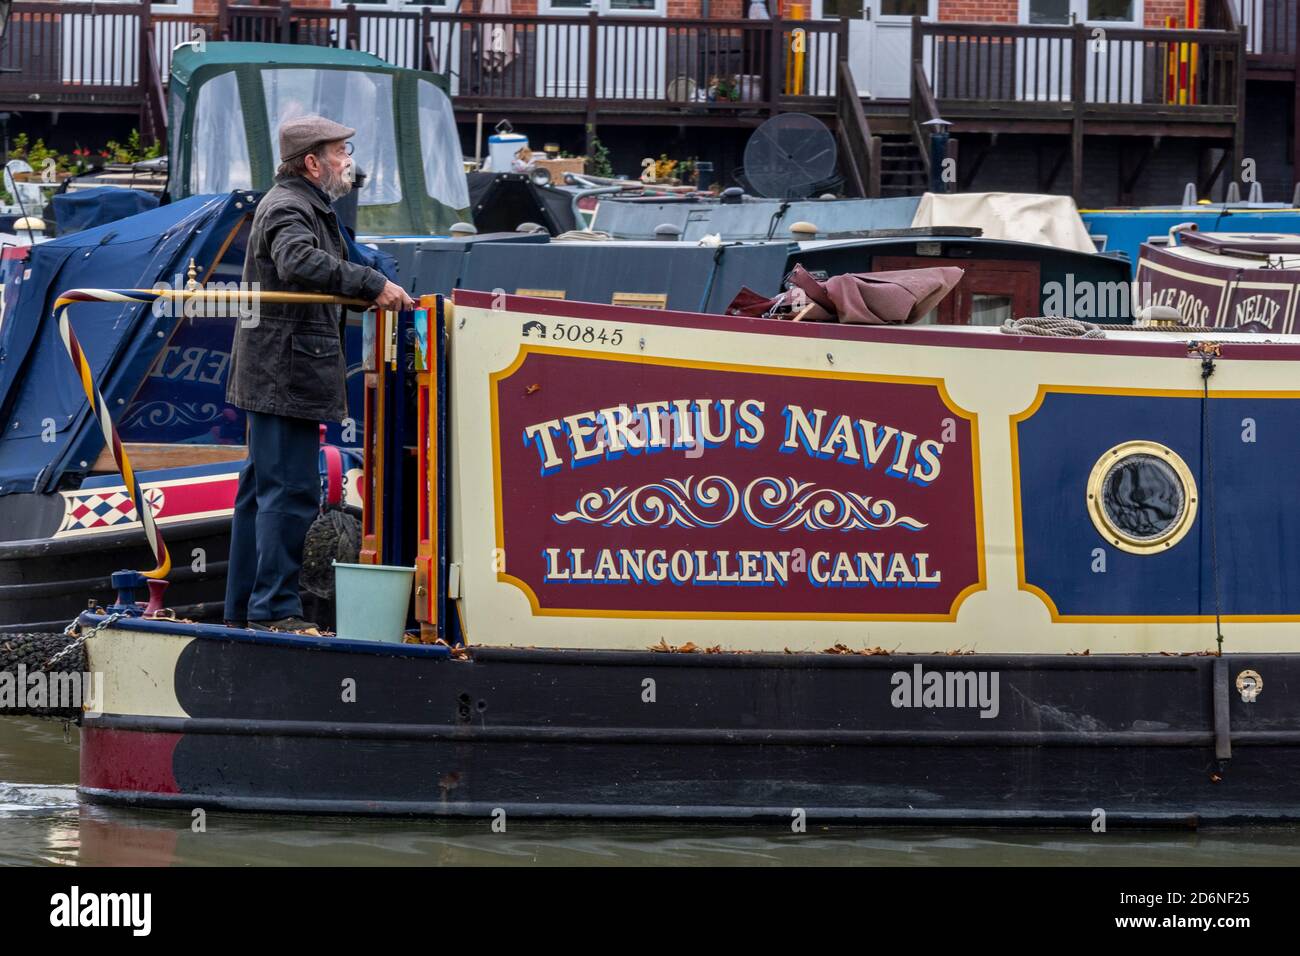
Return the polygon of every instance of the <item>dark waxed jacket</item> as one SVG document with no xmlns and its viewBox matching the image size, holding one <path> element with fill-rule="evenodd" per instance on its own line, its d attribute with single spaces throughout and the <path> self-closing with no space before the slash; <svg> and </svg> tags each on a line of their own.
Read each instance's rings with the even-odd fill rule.
<svg viewBox="0 0 1300 956">
<path fill-rule="evenodd" d="M 254 319 L 237 320 L 226 397 L 230 403 L 242 409 L 316 421 L 341 421 L 346 415 L 346 364 L 342 345 L 339 306 L 275 304 L 259 302 Z M 244 283 L 258 282 L 261 292 L 306 292 L 330 294 L 372 301 L 383 291 L 386 278 L 376 270 L 348 261 L 347 248 L 334 212 L 323 193 L 301 176 L 281 176 L 263 197 L 254 216 L 243 274 Z"/>
</svg>

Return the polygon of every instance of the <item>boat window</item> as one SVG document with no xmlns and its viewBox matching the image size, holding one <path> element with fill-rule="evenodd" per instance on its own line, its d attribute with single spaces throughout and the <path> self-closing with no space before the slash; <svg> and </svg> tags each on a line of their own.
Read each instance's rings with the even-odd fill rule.
<svg viewBox="0 0 1300 956">
<path fill-rule="evenodd" d="M 402 198 L 393 112 L 392 78 L 389 74 L 356 70 L 312 69 L 272 69 L 262 73 L 275 167 L 279 165 L 278 128 L 283 121 L 301 115 L 318 114 L 355 129 L 353 160 L 368 178 L 358 194 L 359 206 L 400 204 Z"/>
<path fill-rule="evenodd" d="M 463 170 L 461 145 L 451 103 L 448 97 L 430 81 L 420 80 L 418 96 L 418 122 L 426 188 L 430 197 L 454 210 L 461 210 L 470 206 L 466 178 Z"/>
<path fill-rule="evenodd" d="M 191 157 L 190 194 L 221 193 L 236 189 L 252 188 L 251 168 L 240 94 L 235 72 L 231 71 L 216 76 L 201 87 L 195 102 Z"/>
<path fill-rule="evenodd" d="M 1005 320 L 1013 318 L 1012 309 L 1012 300 L 1010 296 L 1000 295 L 974 294 L 971 298 L 971 310 L 969 324 L 975 326 L 1001 326 Z"/>
</svg>

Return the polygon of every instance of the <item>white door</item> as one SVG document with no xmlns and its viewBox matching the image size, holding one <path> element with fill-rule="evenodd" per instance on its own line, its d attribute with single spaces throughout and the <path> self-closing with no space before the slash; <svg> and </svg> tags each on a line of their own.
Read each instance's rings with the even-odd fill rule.
<svg viewBox="0 0 1300 956">
<path fill-rule="evenodd" d="M 1138 28 L 1143 23 L 1143 0 L 1020 0 L 1020 22 L 1033 25 L 1067 26 L 1082 22 L 1087 28 L 1085 101 L 1106 103 L 1138 103 L 1142 102 L 1144 45 L 1141 41 L 1108 39 L 1106 28 Z M 1016 45 L 1017 65 L 1016 73 L 1017 97 L 1023 100 L 1069 100 L 1072 95 L 1072 62 L 1074 41 L 1072 37 L 1019 38 Z"/>
<path fill-rule="evenodd" d="M 848 20 L 849 64 L 860 95 L 882 99 L 907 99 L 910 95 L 911 63 L 911 23 L 914 15 L 929 20 L 935 19 L 937 0 L 823 0 L 813 6 L 814 15 L 823 18 L 840 18 Z"/>
<path fill-rule="evenodd" d="M 912 18 L 916 16 L 932 21 L 936 15 L 936 0 L 866 0 L 871 49 L 874 53 L 871 76 L 871 95 L 880 98 L 906 98 L 910 97 L 912 44 L 911 35 Z"/>
</svg>

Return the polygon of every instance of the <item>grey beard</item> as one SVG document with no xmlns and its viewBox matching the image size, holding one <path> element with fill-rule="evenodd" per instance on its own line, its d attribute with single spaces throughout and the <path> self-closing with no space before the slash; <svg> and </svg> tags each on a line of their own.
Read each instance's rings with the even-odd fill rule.
<svg viewBox="0 0 1300 956">
<path fill-rule="evenodd" d="M 344 176 L 327 169 L 322 176 L 320 187 L 326 194 L 331 202 L 336 201 L 350 192 L 352 188 L 352 182 Z"/>
</svg>

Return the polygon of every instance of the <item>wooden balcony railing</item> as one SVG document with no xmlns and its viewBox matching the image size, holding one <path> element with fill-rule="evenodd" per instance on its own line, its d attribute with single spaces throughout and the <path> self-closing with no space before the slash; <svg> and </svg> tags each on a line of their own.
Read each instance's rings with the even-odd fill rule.
<svg viewBox="0 0 1300 956">
<path fill-rule="evenodd" d="M 909 112 L 909 132 L 920 157 L 928 181 L 933 173 L 929 146 L 929 133 L 925 123 L 941 118 L 926 72 L 920 60 L 914 59 L 912 63 L 912 93 Z"/>
<path fill-rule="evenodd" d="M 159 126 L 159 100 L 170 71 L 172 53 L 180 42 L 225 40 L 319 45 L 368 51 L 395 65 L 446 74 L 455 106 L 462 110 L 582 113 L 589 118 L 602 113 L 648 113 L 711 116 L 798 109 L 832 116 L 836 114 L 840 64 L 848 55 L 846 20 L 804 21 L 575 16 L 498 15 L 434 12 L 430 9 L 317 8 L 219 3 L 215 14 L 152 14 L 148 3 L 21 2 L 16 3 L 0 62 L 0 106 L 83 104 L 141 111 L 142 121 Z"/>
<path fill-rule="evenodd" d="M 1297 48 L 1297 32 L 1300 28 L 1300 18 L 1297 14 L 1297 0 L 1218 0 L 1221 4 L 1232 7 L 1238 22 L 1247 28 L 1247 51 L 1252 67 L 1268 69 L 1295 69 Z"/>
<path fill-rule="evenodd" d="M 806 21 L 437 13 L 429 9 L 326 8 L 219 3 L 213 15 L 152 13 L 148 2 L 88 3 L 21 0 L 15 3 L 0 61 L 0 108 L 139 110 L 142 123 L 156 132 L 161 126 L 163 93 L 175 45 L 197 39 L 315 44 L 368 51 L 394 64 L 446 74 L 455 106 L 460 111 L 553 113 L 587 120 L 655 115 L 673 122 L 707 123 L 714 117 L 760 116 L 783 110 L 801 110 L 856 123 L 849 99 L 839 97 L 849 41 L 847 19 Z M 1296 0 L 1214 0 L 1206 5 L 1209 30 L 1096 29 L 1084 27 L 913 22 L 913 54 L 945 118 L 979 115 L 1064 117 L 1105 115 L 1137 123 L 1157 119 L 1231 123 L 1240 113 L 1247 38 L 1258 36 L 1262 56 L 1282 58 L 1295 49 Z M 869 148 L 857 177 L 870 189 Z M 1243 25 L 1231 30 L 1237 12 Z"/>
<path fill-rule="evenodd" d="M 944 118 L 978 115 L 1029 118 L 1102 117 L 1116 119 L 1158 117 L 1163 121 L 1235 122 L 1243 95 L 1245 56 L 1245 30 L 1177 30 L 993 24 L 915 22 L 913 30 L 913 59 L 920 65 Z"/>
<path fill-rule="evenodd" d="M 870 198 L 878 197 L 881 192 L 881 163 L 882 155 L 881 137 L 874 136 L 857 92 L 857 86 L 848 63 L 842 60 L 839 64 L 839 95 L 837 103 L 837 138 L 847 174 L 846 179 L 852 195 Z"/>
</svg>

